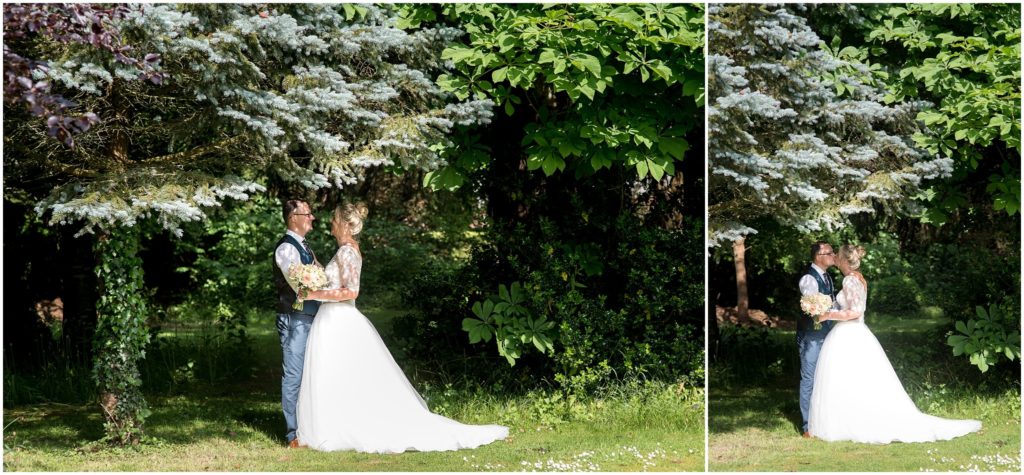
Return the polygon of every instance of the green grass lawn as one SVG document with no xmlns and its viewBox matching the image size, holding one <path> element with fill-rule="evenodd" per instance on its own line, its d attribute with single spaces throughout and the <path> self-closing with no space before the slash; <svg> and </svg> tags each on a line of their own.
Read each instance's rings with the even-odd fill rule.
<svg viewBox="0 0 1024 475">
<path fill-rule="evenodd" d="M 1012 387 L 976 389 L 955 381 L 946 368 L 949 364 L 943 352 L 948 350 L 934 344 L 935 330 L 945 324 L 939 316 L 931 319 L 909 320 L 882 318 L 870 325 L 887 351 L 911 396 L 923 411 L 940 417 L 980 419 L 984 425 L 982 431 L 949 441 L 929 443 L 875 445 L 844 442 L 832 443 L 799 437 L 800 416 L 797 395 L 798 378 L 794 372 L 797 351 L 793 332 L 771 331 L 758 356 L 765 359 L 750 364 L 773 366 L 759 378 L 744 378 L 722 373 L 736 368 L 736 363 L 712 366 L 709 397 L 709 467 L 711 471 L 770 471 L 774 472 L 795 471 L 1020 471 L 1021 436 L 1020 415 L 1021 402 L 1019 388 Z M 913 346 L 934 348 L 934 352 L 921 355 L 906 349 Z M 910 372 L 911 365 L 920 371 Z"/>
<path fill-rule="evenodd" d="M 468 451 L 379 455 L 348 452 L 323 453 L 307 449 L 288 449 L 283 446 L 284 422 L 280 410 L 280 349 L 272 326 L 252 332 L 259 361 L 255 378 L 217 386 L 202 386 L 186 394 L 148 396 L 153 413 L 146 423 L 146 441 L 136 448 L 89 450 L 90 443 L 102 437 L 102 417 L 94 404 L 40 404 L 4 408 L 4 470 L 20 471 L 704 471 L 704 408 L 702 391 L 676 388 L 666 384 L 576 404 L 571 409 L 544 390 L 518 396 L 453 391 L 449 388 L 432 388 L 423 392 L 429 404 L 436 411 L 466 423 L 498 423 L 510 426 L 509 439 Z M 366 312 L 387 319 L 396 315 L 392 312 Z"/>
</svg>

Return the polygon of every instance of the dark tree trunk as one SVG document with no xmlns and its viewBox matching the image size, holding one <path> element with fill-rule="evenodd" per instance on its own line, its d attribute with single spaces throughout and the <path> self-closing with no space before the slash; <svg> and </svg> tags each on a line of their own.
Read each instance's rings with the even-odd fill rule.
<svg viewBox="0 0 1024 475">
<path fill-rule="evenodd" d="M 534 173 L 527 173 L 526 158 L 522 145 L 525 125 L 532 120 L 533 111 L 526 107 L 518 107 L 511 117 L 501 111 L 496 111 L 493 121 L 482 134 L 481 141 L 489 147 L 491 157 L 482 186 L 482 191 L 487 200 L 487 214 L 497 226 L 505 229 L 528 214 L 528 209 L 525 205 L 525 200 L 537 190 L 537 180 Z"/>
<path fill-rule="evenodd" d="M 717 321 L 716 308 L 714 301 L 710 300 L 707 303 L 708 314 L 707 317 L 708 339 L 707 346 L 708 354 L 707 356 L 709 363 L 717 360 L 720 338 L 720 329 Z"/>
<path fill-rule="evenodd" d="M 703 146 L 698 146 L 704 144 L 704 127 L 697 127 L 685 137 L 692 147 L 687 153 L 680 166 L 682 171 L 683 187 L 682 211 L 683 215 L 690 218 L 703 220 L 706 208 L 705 204 L 704 177 L 706 164 Z"/>
</svg>

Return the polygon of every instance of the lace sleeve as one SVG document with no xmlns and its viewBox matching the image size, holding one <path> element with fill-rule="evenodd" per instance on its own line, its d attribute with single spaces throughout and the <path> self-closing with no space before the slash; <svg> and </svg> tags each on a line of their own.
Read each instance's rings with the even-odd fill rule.
<svg viewBox="0 0 1024 475">
<path fill-rule="evenodd" d="M 858 319 L 863 318 L 866 308 L 866 288 L 859 278 L 852 275 L 844 277 L 842 291 L 847 307 L 846 309 L 856 314 Z"/>
<path fill-rule="evenodd" d="M 337 259 L 338 264 L 339 280 L 341 287 L 358 292 L 360 279 L 361 265 L 361 258 L 358 252 L 352 246 L 344 245 L 339 248 Z"/>
</svg>

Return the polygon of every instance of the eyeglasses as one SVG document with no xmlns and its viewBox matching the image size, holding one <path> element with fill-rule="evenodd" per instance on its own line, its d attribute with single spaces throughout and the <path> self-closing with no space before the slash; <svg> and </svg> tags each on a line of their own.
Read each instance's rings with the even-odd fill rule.
<svg viewBox="0 0 1024 475">
<path fill-rule="evenodd" d="M 311 213 L 292 213 L 293 216 L 315 216 Z"/>
<path fill-rule="evenodd" d="M 828 252 L 826 253 L 819 253 L 818 255 L 828 256 L 835 255 L 835 253 L 833 252 Z"/>
</svg>

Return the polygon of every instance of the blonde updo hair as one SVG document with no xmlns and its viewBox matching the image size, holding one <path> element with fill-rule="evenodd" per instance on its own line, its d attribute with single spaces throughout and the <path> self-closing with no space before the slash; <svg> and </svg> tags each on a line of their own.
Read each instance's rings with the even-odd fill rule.
<svg viewBox="0 0 1024 475">
<path fill-rule="evenodd" d="M 866 249 L 864 247 L 857 245 L 852 245 L 848 244 L 840 247 L 839 254 L 842 258 L 848 262 L 852 270 L 858 270 L 861 264 L 861 260 L 866 253 Z"/>
<path fill-rule="evenodd" d="M 334 216 L 338 221 L 346 223 L 352 236 L 359 234 L 362 230 L 364 221 L 368 215 L 368 209 L 366 205 L 362 203 L 348 203 L 340 205 L 335 209 Z"/>
</svg>

